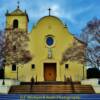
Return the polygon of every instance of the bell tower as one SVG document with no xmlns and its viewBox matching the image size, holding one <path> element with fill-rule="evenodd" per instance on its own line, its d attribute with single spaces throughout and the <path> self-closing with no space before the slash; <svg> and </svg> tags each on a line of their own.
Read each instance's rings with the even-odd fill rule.
<svg viewBox="0 0 100 100">
<path fill-rule="evenodd" d="M 9 12 L 8 9 L 5 15 L 6 15 L 6 30 L 14 29 L 12 30 L 17 29 L 18 29 L 28 32 L 28 24 L 29 20 L 28 15 L 25 9 L 24 13 L 20 8 L 19 3 L 19 1 L 17 7 L 13 12 Z"/>
</svg>

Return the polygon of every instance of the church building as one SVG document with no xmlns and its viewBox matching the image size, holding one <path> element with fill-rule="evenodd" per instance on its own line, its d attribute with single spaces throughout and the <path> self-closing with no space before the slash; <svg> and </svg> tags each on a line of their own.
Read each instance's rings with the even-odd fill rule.
<svg viewBox="0 0 100 100">
<path fill-rule="evenodd" d="M 61 64 L 61 62 L 62 56 L 66 49 L 72 46 L 73 42 L 76 41 L 77 41 L 78 44 L 83 44 L 75 38 L 69 31 L 67 26 L 65 26 L 63 22 L 58 17 L 54 16 L 51 15 L 50 8 L 49 11 L 49 15 L 43 17 L 39 19 L 37 23 L 34 25 L 33 26 L 32 31 L 28 33 L 29 37 L 29 40 L 27 49 L 31 52 L 32 58 L 32 60 L 25 64 L 13 65 L 5 66 L 5 78 L 16 79 L 17 71 L 18 73 L 18 80 L 25 82 L 30 82 L 32 77 L 36 81 L 66 81 L 64 80 L 71 77 L 73 81 L 80 81 L 84 78 L 85 80 L 86 76 L 86 70 L 87 69 L 83 68 L 83 64 L 82 64 L 77 61 L 72 61 L 74 62 L 68 61 L 64 62 L 66 63 Z M 22 11 L 19 6 L 11 13 L 7 12 L 6 15 L 6 30 L 12 27 L 15 29 L 22 29 L 27 32 L 28 32 L 28 25 L 29 19 L 28 15 L 26 11 Z M 11 33 L 10 35 L 12 35 Z M 18 70 L 17 68 L 18 66 Z M 33 13 L 34 15 L 34 12 Z"/>
</svg>

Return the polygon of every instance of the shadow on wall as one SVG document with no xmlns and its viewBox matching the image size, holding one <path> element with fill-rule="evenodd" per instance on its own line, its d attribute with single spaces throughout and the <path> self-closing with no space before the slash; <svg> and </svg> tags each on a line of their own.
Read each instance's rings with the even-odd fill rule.
<svg viewBox="0 0 100 100">
<path fill-rule="evenodd" d="M 88 80 L 90 78 L 100 78 L 100 70 L 96 68 L 91 68 L 87 69 L 87 76 Z"/>
</svg>

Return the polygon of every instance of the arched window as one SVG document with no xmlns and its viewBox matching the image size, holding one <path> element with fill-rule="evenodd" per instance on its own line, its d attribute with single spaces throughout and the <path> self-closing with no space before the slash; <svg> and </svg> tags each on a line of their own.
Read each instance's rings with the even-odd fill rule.
<svg viewBox="0 0 100 100">
<path fill-rule="evenodd" d="M 14 30 L 16 28 L 18 28 L 18 20 L 16 18 L 13 22 L 13 26 Z"/>
</svg>

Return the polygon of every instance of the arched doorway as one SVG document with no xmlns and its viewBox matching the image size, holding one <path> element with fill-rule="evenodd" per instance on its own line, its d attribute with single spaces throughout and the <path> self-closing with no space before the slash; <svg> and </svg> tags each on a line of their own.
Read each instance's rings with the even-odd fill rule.
<svg viewBox="0 0 100 100">
<path fill-rule="evenodd" d="M 56 81 L 56 63 L 44 63 L 44 80 L 47 81 Z"/>
</svg>

